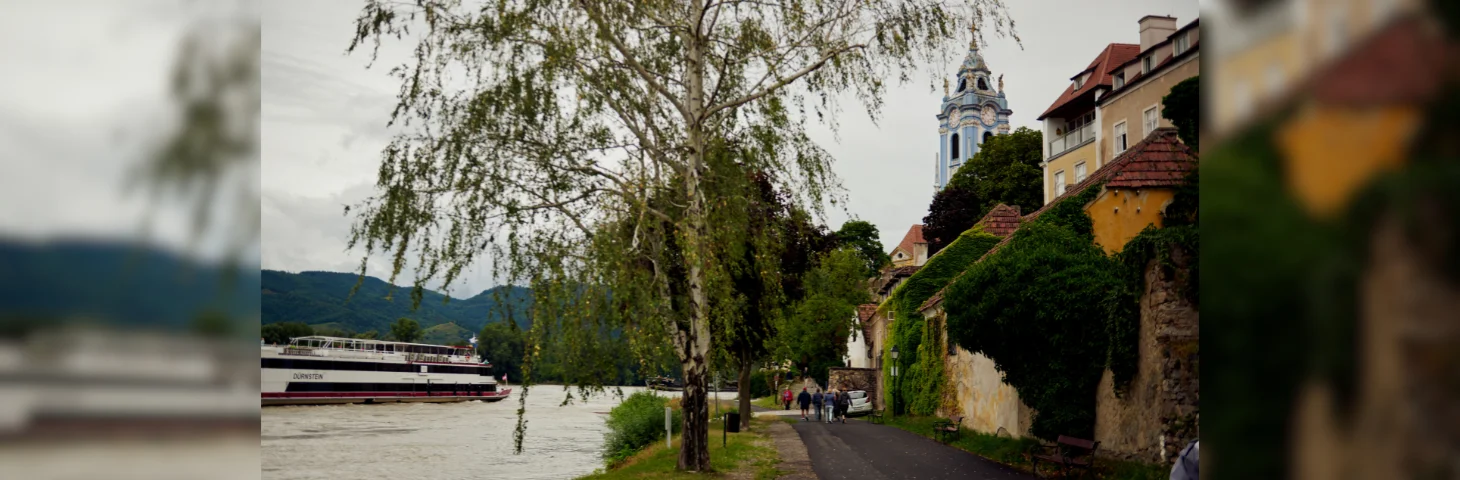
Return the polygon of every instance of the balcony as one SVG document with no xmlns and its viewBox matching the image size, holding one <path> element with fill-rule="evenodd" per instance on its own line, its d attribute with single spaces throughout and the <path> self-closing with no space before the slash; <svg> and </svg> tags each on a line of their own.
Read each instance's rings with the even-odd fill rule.
<svg viewBox="0 0 1460 480">
<path fill-rule="evenodd" d="M 1068 151 L 1081 146 L 1091 141 L 1095 140 L 1094 124 L 1087 124 L 1051 141 L 1049 150 L 1050 154 L 1048 158 L 1052 159 Z"/>
</svg>

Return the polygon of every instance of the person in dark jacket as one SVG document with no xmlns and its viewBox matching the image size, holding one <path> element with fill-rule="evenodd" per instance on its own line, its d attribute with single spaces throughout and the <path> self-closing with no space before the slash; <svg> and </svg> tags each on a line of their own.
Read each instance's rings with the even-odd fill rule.
<svg viewBox="0 0 1460 480">
<path fill-rule="evenodd" d="M 817 421 L 823 421 L 823 413 L 824 397 L 819 389 L 812 394 L 812 404 L 816 412 L 815 416 Z"/>
<path fill-rule="evenodd" d="M 803 421 L 808 420 L 809 410 L 812 398 L 809 392 L 808 394 L 807 388 L 803 387 L 803 389 L 797 397 L 797 401 L 799 405 L 803 419 Z"/>
<path fill-rule="evenodd" d="M 844 390 L 839 392 L 836 398 L 837 415 L 842 423 L 845 424 L 846 420 L 845 416 L 849 407 L 850 401 L 849 394 Z"/>
</svg>

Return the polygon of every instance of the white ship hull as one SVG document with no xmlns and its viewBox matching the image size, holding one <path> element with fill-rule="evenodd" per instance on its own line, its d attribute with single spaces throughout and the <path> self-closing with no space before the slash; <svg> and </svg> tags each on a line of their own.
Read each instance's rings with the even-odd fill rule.
<svg viewBox="0 0 1460 480">
<path fill-rule="evenodd" d="M 490 365 L 461 361 L 462 356 L 435 356 L 430 359 L 448 361 L 421 361 L 421 355 L 404 352 L 390 352 L 264 347 L 261 351 L 261 406 L 320 404 L 422 402 L 501 401 L 510 395 L 511 389 L 500 389 L 491 374 Z"/>
</svg>

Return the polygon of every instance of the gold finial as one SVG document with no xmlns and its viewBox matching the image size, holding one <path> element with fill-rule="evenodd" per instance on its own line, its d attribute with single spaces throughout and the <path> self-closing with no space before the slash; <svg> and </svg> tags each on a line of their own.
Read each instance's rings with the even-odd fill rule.
<svg viewBox="0 0 1460 480">
<path fill-rule="evenodd" d="M 943 85 L 944 95 L 946 98 L 949 94 L 949 81 L 945 76 Z"/>
<path fill-rule="evenodd" d="M 977 49 L 977 35 L 976 31 L 977 27 L 977 21 L 976 18 L 970 26 L 971 41 L 970 39 L 970 48 Z"/>
</svg>

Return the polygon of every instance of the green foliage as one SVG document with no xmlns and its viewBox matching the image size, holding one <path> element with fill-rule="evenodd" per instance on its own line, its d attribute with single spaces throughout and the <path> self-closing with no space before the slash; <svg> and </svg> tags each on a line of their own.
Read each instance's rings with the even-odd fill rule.
<svg viewBox="0 0 1460 480">
<path fill-rule="evenodd" d="M 365 248 L 361 260 L 382 252 L 392 257 L 392 283 L 414 256 L 416 286 L 438 278 L 448 285 L 485 256 L 503 281 L 531 286 L 535 298 L 525 377 L 530 378 L 538 344 L 556 343 L 574 382 L 599 388 L 610 364 L 588 362 L 628 336 L 629 351 L 643 359 L 671 346 L 688 382 L 702 386 L 716 350 L 713 323 L 734 321 L 732 262 L 739 258 L 747 232 L 744 209 L 736 201 L 748 172 L 763 172 L 812 213 L 839 197 L 829 153 L 813 142 L 806 129 L 808 116 L 837 112 L 842 92 L 852 92 L 875 117 L 890 76 L 907 79 L 906 71 L 957 50 L 960 25 L 991 25 L 996 33 L 1013 30 L 1004 7 L 997 0 L 975 0 L 964 10 L 933 0 L 869 1 L 834 9 L 802 0 L 776 3 L 572 2 L 500 2 L 479 6 L 455 1 L 420 3 L 368 0 L 360 12 L 349 49 L 369 49 L 409 33 L 415 58 L 395 72 L 402 83 L 391 121 L 407 124 L 382 152 L 377 195 L 357 206 L 349 246 Z M 707 470 L 704 399 L 698 388 L 685 395 L 688 422 L 680 468 Z M 516 446 L 519 451 L 526 421 L 520 414 Z"/>
<path fill-rule="evenodd" d="M 890 257 L 884 250 L 877 227 L 869 222 L 861 220 L 851 220 L 844 223 L 840 229 L 834 234 L 838 246 L 855 249 L 863 259 L 867 268 L 863 278 L 875 277 L 880 269 L 890 263 Z"/>
<path fill-rule="evenodd" d="M 605 434 L 603 457 L 610 466 L 614 465 L 631 456 L 650 443 L 664 438 L 664 411 L 669 399 L 650 392 L 638 392 L 629 396 L 621 403 L 610 410 L 606 424 L 608 430 Z M 682 415 L 680 409 L 674 409 L 671 423 L 677 434 Z"/>
<path fill-rule="evenodd" d="M 999 203 L 1020 207 L 1022 213 L 1028 214 L 1043 206 L 1042 132 L 1022 127 L 1009 134 L 993 136 L 982 144 L 978 153 L 954 173 L 947 186 L 935 194 L 927 215 L 924 219 L 924 237 L 928 240 L 930 254 L 941 250 L 969 228 Z"/>
<path fill-rule="evenodd" d="M 315 334 L 313 330 L 310 326 L 300 322 L 283 322 L 279 323 L 273 323 L 262 326 L 261 333 L 263 340 L 270 345 L 287 345 L 291 339 L 306 336 L 310 336 Z"/>
<path fill-rule="evenodd" d="M 946 346 L 942 327 L 928 328 L 918 309 L 924 302 L 999 242 L 1000 238 L 973 227 L 966 231 L 953 243 L 933 257 L 894 291 L 885 307 L 893 313 L 895 319 L 892 323 L 888 344 L 882 347 L 884 362 L 891 362 L 890 348 L 895 345 L 899 350 L 898 364 L 907 366 L 895 380 L 890 375 L 890 369 L 883 369 L 884 385 L 892 385 L 893 407 L 896 411 L 930 415 L 943 402 L 943 362 Z"/>
<path fill-rule="evenodd" d="M 396 341 L 405 342 L 415 342 L 420 336 L 421 332 L 419 323 L 414 320 L 408 318 L 402 317 L 392 324 L 390 330 L 390 338 Z"/>
<path fill-rule="evenodd" d="M 1162 100 L 1162 116 L 1172 122 L 1176 126 L 1179 138 L 1194 151 L 1199 151 L 1199 122 L 1201 113 L 1200 102 L 1200 79 L 1199 75 L 1182 81 L 1173 86 L 1169 93 Z"/>
<path fill-rule="evenodd" d="M 218 338 L 223 338 L 228 336 L 234 331 L 236 323 L 226 313 L 212 309 L 208 309 L 198 314 L 195 318 L 192 328 L 194 332 L 205 337 Z"/>
<path fill-rule="evenodd" d="M 751 382 L 749 386 L 751 398 L 758 398 L 770 396 L 775 393 L 773 382 L 776 371 L 764 369 L 757 369 L 751 375 Z"/>
<path fill-rule="evenodd" d="M 1053 221 L 1034 221 L 1017 230 L 1009 244 L 975 265 L 948 287 L 945 299 L 949 336 L 968 351 L 981 352 L 993 360 L 1007 383 L 1018 391 L 1021 399 L 1035 411 L 1032 434 L 1050 440 L 1061 434 L 1089 438 L 1093 434 L 1096 387 L 1105 365 L 1109 342 L 1103 329 L 1107 314 L 1105 304 L 1107 293 L 1119 287 L 1116 264 L 1087 238 Z"/>
<path fill-rule="evenodd" d="M 496 322 L 483 327 L 478 336 L 478 354 L 492 365 L 494 376 L 499 378 L 503 375 L 508 375 L 509 379 L 522 379 L 522 363 L 525 352 L 525 337 L 515 324 Z"/>
<path fill-rule="evenodd" d="M 792 361 L 797 367 L 823 385 L 827 382 L 830 367 L 843 365 L 847 344 L 858 306 L 868 300 L 865 283 L 865 264 L 859 252 L 850 248 L 841 248 L 820 257 L 816 267 L 806 274 L 806 298 L 793 306 L 791 316 L 779 330 L 780 358 Z"/>
</svg>

